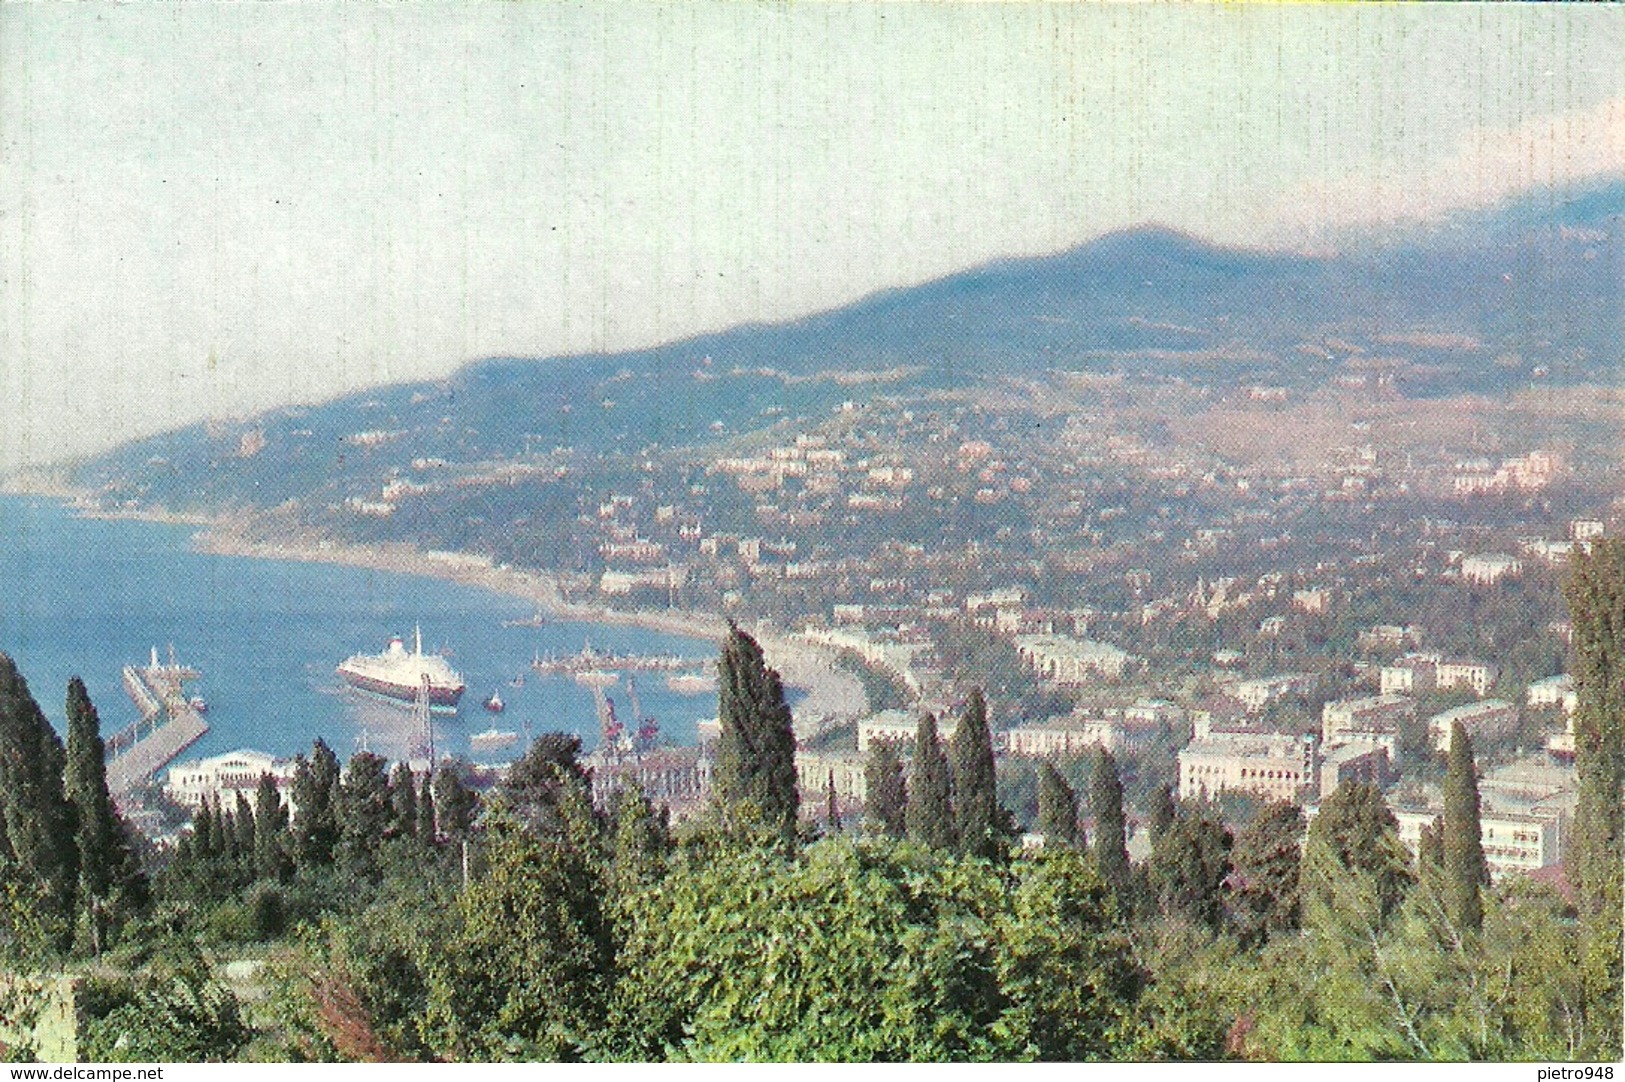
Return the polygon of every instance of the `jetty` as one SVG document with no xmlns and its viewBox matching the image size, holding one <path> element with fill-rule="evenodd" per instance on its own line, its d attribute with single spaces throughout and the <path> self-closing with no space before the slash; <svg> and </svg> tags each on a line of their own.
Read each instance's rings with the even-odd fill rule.
<svg viewBox="0 0 1625 1082">
<path fill-rule="evenodd" d="M 171 645 L 168 664 L 161 664 L 154 646 L 147 667 L 126 666 L 123 671 L 123 686 L 142 716 L 106 740 L 106 773 L 109 792 L 117 796 L 146 783 L 158 772 L 209 730 L 198 707 L 185 695 L 185 683 L 200 678 L 199 670 L 176 663 Z"/>
</svg>

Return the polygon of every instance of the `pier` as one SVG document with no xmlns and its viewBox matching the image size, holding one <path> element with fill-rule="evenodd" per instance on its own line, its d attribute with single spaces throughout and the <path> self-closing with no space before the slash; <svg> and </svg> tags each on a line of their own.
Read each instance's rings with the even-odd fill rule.
<svg viewBox="0 0 1625 1082">
<path fill-rule="evenodd" d="M 208 731 L 208 725 L 184 692 L 185 682 L 201 677 L 198 670 L 175 663 L 172 647 L 168 665 L 160 664 L 154 647 L 148 667 L 126 666 L 123 672 L 124 687 L 142 717 L 106 740 L 108 789 L 115 796 L 143 784 Z"/>
</svg>

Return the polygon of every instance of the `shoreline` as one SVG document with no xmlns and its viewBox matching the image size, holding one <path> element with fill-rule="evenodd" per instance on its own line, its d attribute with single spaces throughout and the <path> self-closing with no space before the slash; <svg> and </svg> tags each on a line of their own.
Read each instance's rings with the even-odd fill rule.
<svg viewBox="0 0 1625 1082">
<path fill-rule="evenodd" d="M 217 556 L 317 563 L 420 576 L 477 588 L 528 602 L 550 619 L 633 628 L 713 641 L 719 647 L 727 632 L 728 619 L 716 613 L 673 610 L 620 610 L 565 600 L 558 575 L 494 564 L 488 558 L 465 553 L 429 550 L 399 542 L 366 545 L 338 541 L 307 531 L 287 530 L 285 536 L 268 538 L 250 533 L 250 515 L 178 513 L 144 508 L 102 508 L 88 492 L 65 485 L 13 477 L 0 484 L 0 493 L 60 500 L 76 514 L 89 518 L 146 522 L 197 528 L 189 542 L 194 550 Z M 749 630 L 786 685 L 807 693 L 795 709 L 797 735 L 805 737 L 871 713 L 866 693 L 856 675 L 835 666 L 836 651 L 801 640 L 795 632 L 766 626 Z"/>
<path fill-rule="evenodd" d="M 196 550 L 220 556 L 322 563 L 427 577 L 478 588 L 531 603 L 550 619 L 641 629 L 720 642 L 727 633 L 727 619 L 712 612 L 621 610 L 566 601 L 556 575 L 494 564 L 487 558 L 464 553 L 423 550 L 403 542 L 368 545 L 339 542 L 311 535 L 293 535 L 284 540 L 269 541 L 246 536 L 239 522 L 223 516 L 191 538 Z M 835 667 L 835 651 L 791 637 L 796 633 L 760 627 L 751 633 L 785 684 L 807 693 L 795 710 L 797 735 L 810 736 L 826 728 L 850 722 L 871 712 L 866 692 L 857 676 Z"/>
</svg>

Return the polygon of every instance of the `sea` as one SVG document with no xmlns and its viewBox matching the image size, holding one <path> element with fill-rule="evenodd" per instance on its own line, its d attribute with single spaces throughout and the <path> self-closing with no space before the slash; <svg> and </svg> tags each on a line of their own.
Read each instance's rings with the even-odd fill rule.
<svg viewBox="0 0 1625 1082">
<path fill-rule="evenodd" d="M 535 615 L 531 603 L 480 588 L 420 576 L 317 563 L 210 554 L 194 546 L 195 526 L 84 516 L 62 500 L 5 494 L 0 497 L 0 650 L 12 656 L 50 722 L 65 733 L 65 691 L 70 677 L 81 676 L 99 713 L 104 738 L 138 719 L 137 710 L 122 687 L 123 666 L 147 664 L 154 649 L 203 674 L 187 690 L 206 699 L 208 732 L 176 760 L 185 761 L 247 747 L 281 757 L 307 752 L 319 736 L 343 759 L 362 749 L 392 758 L 410 758 L 423 739 L 414 710 L 349 690 L 336 675 L 335 666 L 351 654 L 381 652 L 395 634 L 410 644 L 419 627 L 425 650 L 443 653 L 468 684 L 458 714 L 432 718 L 434 750 L 493 765 L 518 757 L 532 737 L 554 730 L 577 734 L 588 751 L 599 743 L 600 719 L 593 692 L 567 676 L 537 674 L 533 659 L 576 654 L 585 648 L 621 654 L 674 655 L 693 661 L 688 671 L 714 672 L 718 643 L 629 627 L 550 620 L 539 627 L 514 625 Z M 693 745 L 699 720 L 716 716 L 716 694 L 684 695 L 668 689 L 664 672 L 635 675 L 641 712 L 656 719 L 665 744 Z M 606 693 L 629 730 L 637 728 L 624 674 Z M 518 735 L 509 746 L 475 750 L 472 735 L 493 728 Z M 496 691 L 506 710 L 492 715 L 482 704 Z"/>
</svg>

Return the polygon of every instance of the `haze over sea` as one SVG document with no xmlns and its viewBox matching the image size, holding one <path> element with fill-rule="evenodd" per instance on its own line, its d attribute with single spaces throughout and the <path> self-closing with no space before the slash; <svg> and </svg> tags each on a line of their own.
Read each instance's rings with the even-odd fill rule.
<svg viewBox="0 0 1625 1082">
<path fill-rule="evenodd" d="M 325 564 L 216 555 L 192 547 L 193 526 L 82 517 L 65 503 L 37 497 L 0 495 L 0 650 L 13 656 L 48 719 L 63 732 L 65 688 L 70 676 L 81 675 L 100 714 L 104 738 L 138 716 L 120 683 L 123 665 L 145 664 L 153 646 L 204 673 L 191 690 L 207 698 L 209 733 L 180 756 L 182 760 L 248 747 L 282 756 L 308 751 L 314 737 L 323 737 L 343 759 L 363 746 L 387 757 L 405 754 L 411 743 L 411 710 L 365 699 L 345 688 L 333 670 L 349 654 L 379 652 L 393 633 L 409 637 L 421 623 L 425 650 L 443 650 L 468 684 L 459 715 L 435 720 L 436 750 L 489 762 L 517 757 L 521 745 L 484 755 L 470 752 L 469 736 L 490 726 L 534 734 L 557 730 L 578 733 L 589 750 L 597 744 L 598 722 L 591 692 L 568 677 L 544 677 L 529 670 L 534 655 L 576 653 L 589 641 L 594 649 L 622 653 L 666 653 L 713 662 L 716 644 L 632 627 L 550 622 L 539 628 L 502 626 L 533 614 L 529 603 L 486 590 L 425 577 Z M 667 743 L 693 744 L 698 720 L 716 714 L 716 695 L 680 696 L 667 690 L 663 674 L 647 673 L 637 687 L 644 711 L 656 715 Z M 632 722 L 624 683 L 610 691 L 622 721 Z M 498 689 L 508 708 L 493 720 L 480 704 Z"/>
</svg>

